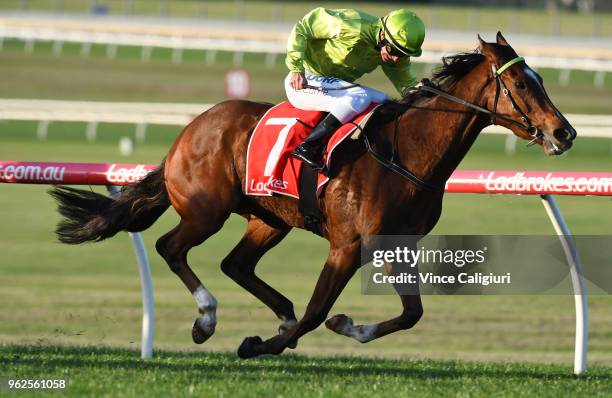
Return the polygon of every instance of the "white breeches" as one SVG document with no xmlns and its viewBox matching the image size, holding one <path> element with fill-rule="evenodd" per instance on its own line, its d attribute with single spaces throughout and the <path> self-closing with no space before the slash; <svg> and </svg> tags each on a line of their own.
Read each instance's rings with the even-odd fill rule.
<svg viewBox="0 0 612 398">
<path fill-rule="evenodd" d="M 372 102 L 381 103 L 388 99 L 386 94 L 377 90 L 341 80 L 336 78 L 331 77 L 319 76 L 306 73 L 307 84 L 313 88 L 307 88 L 300 90 L 295 90 L 291 87 L 290 82 L 291 73 L 285 78 L 285 88 L 288 100 L 294 107 L 305 110 L 315 110 L 329 112 L 341 122 L 346 123 L 365 110 Z"/>
</svg>

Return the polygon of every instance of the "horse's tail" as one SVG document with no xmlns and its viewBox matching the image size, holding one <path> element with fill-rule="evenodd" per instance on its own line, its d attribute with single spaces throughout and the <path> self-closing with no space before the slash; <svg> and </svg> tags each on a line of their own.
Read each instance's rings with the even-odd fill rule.
<svg viewBox="0 0 612 398">
<path fill-rule="evenodd" d="M 65 218 L 57 225 L 56 234 L 61 242 L 71 244 L 77 244 L 89 241 L 100 241 L 113 236 L 121 231 L 136 232 L 142 231 L 150 227 L 163 213 L 170 205 L 164 179 L 164 162 L 160 167 L 150 173 L 140 182 L 126 186 L 116 200 L 91 191 L 59 186 L 54 188 L 48 192 L 58 201 L 58 211 Z"/>
</svg>

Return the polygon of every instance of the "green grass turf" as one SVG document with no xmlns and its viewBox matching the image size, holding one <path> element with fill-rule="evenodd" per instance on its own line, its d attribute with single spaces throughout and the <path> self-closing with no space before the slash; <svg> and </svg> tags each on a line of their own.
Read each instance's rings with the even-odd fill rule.
<svg viewBox="0 0 612 398">
<path fill-rule="evenodd" d="M 26 53 L 22 42 L 11 40 L 4 43 L 4 50 L 0 52 L 0 73 L 4 78 L 0 90 L 0 98 L 18 98 L 167 102 L 216 103 L 225 97 L 224 76 L 228 70 L 236 67 L 233 63 L 233 54 L 219 51 L 215 65 L 207 65 L 204 51 L 189 51 L 184 54 L 184 63 L 176 65 L 171 62 L 171 51 L 167 49 L 154 49 L 150 62 L 141 62 L 139 47 L 120 47 L 116 59 L 108 59 L 104 46 L 93 46 L 90 59 L 81 57 L 79 45 L 66 45 L 60 57 L 53 56 L 50 43 L 36 43 L 33 53 Z M 594 88 L 592 72 L 574 71 L 571 75 L 571 84 L 567 87 L 559 85 L 559 71 L 543 69 L 541 73 L 550 96 L 562 112 L 575 113 L 597 113 L 608 114 L 612 108 L 612 78 L 606 78 L 604 88 Z M 266 66 L 264 54 L 245 54 L 243 67 L 251 74 L 251 91 L 249 98 L 260 101 L 278 102 L 285 99 L 283 80 L 287 72 L 281 56 L 276 57 L 276 63 L 271 67 Z M 396 96 L 396 92 L 382 72 L 378 70 L 364 77 L 358 81 Z M 413 64 L 417 78 L 430 76 L 433 65 Z"/>
<path fill-rule="evenodd" d="M 128 239 L 124 234 L 105 242 L 74 247 L 57 244 L 52 232 L 59 218 L 44 186 L 0 185 L 0 271 L 0 341 L 22 344 L 57 344 L 138 347 L 140 336 L 140 295 L 138 278 Z M 311 355 L 348 354 L 406 358 L 424 358 L 571 363 L 573 356 L 573 296 L 454 297 L 424 296 L 425 316 L 415 329 L 363 345 L 320 328 L 300 340 L 298 353 Z M 221 273 L 219 263 L 243 234 L 244 223 L 240 217 L 231 217 L 221 232 L 190 253 L 189 260 L 198 274 L 219 300 L 219 323 L 215 336 L 203 346 L 194 346 L 190 340 L 191 323 L 197 314 L 191 296 L 154 251 L 154 241 L 177 223 L 177 216 L 171 209 L 143 235 L 151 259 L 156 301 L 156 348 L 203 351 L 234 351 L 243 337 L 250 335 L 271 336 L 276 331 L 277 321 L 271 312 Z M 173 132 L 161 127 L 157 141 L 140 146 L 130 158 L 118 155 L 116 139 L 122 134 L 131 135 L 133 128 L 117 126 L 112 139 L 100 133 L 97 143 L 86 143 L 82 125 L 72 124 L 51 131 L 47 142 L 16 136 L 13 123 L 0 124 L 0 131 L 13 131 L 6 138 L 0 133 L 0 159 L 66 161 L 132 162 L 157 163 L 168 150 Z M 510 234 L 517 233 L 549 234 L 553 231 L 538 198 L 526 196 L 446 195 L 442 218 L 434 233 Z M 294 301 L 297 314 L 302 314 L 326 255 L 327 243 L 303 231 L 294 231 L 280 245 L 263 258 L 258 274 Z M 463 164 L 464 168 L 576 170 L 609 170 L 609 140 L 580 140 L 575 150 L 560 158 L 546 158 L 538 149 L 519 146 L 517 155 L 509 157 L 502 154 L 503 137 L 481 137 Z M 581 234 L 609 234 L 612 223 L 610 198 L 559 197 L 558 201 L 573 232 Z M 372 297 L 360 295 L 360 279 L 357 275 L 340 298 L 332 313 L 348 313 L 359 323 L 380 321 L 395 316 L 400 309 L 399 301 L 393 296 Z M 612 365 L 612 318 L 610 314 L 610 297 L 589 297 L 591 334 L 589 359 L 592 363 Z M 20 124 L 23 133 L 30 131 L 27 124 Z"/>
<path fill-rule="evenodd" d="M 166 15 L 181 17 L 191 17 L 245 20 L 267 20 L 293 22 L 316 6 L 324 6 L 330 8 L 357 8 L 374 15 L 384 15 L 390 11 L 399 7 L 408 7 L 420 15 L 427 27 L 434 28 L 479 31 L 517 31 L 533 34 L 597 36 L 612 35 L 612 15 L 608 13 L 590 13 L 557 12 L 540 9 L 515 9 L 495 7 L 471 7 L 412 4 L 403 4 L 384 2 L 356 2 L 326 1 L 314 3 L 305 1 L 291 1 L 289 2 L 252 0 L 244 1 L 152 0 L 134 0 L 130 9 L 130 0 L 101 0 L 97 3 L 106 6 L 111 14 L 127 14 L 157 16 Z M 90 2 L 84 0 L 27 0 L 29 10 L 50 11 L 58 10 L 57 4 L 62 4 L 59 11 L 85 13 L 90 11 Z M 21 7 L 23 0 L 5 0 L 0 3 L 0 10 L 15 10 Z"/>
<path fill-rule="evenodd" d="M 271 396 L 278 397 L 343 397 L 356 395 L 437 397 L 446 396 L 469 397 L 509 396 L 568 397 L 607 397 L 612 387 L 612 369 L 608 367 L 594 367 L 586 377 L 571 376 L 569 368 L 555 365 L 505 364 L 448 361 L 372 359 L 342 356 L 334 357 L 308 357 L 293 355 L 242 360 L 231 354 L 200 354 L 165 351 L 152 360 L 141 361 L 136 351 L 104 348 L 77 348 L 0 345 L 0 373 L 11 377 L 28 378 L 40 377 L 70 380 L 68 388 L 60 393 L 48 393 L 72 397 L 94 396 L 99 397 L 166 397 L 170 396 L 241 397 Z M 41 396 L 40 390 L 15 394 L 21 396 Z"/>
</svg>

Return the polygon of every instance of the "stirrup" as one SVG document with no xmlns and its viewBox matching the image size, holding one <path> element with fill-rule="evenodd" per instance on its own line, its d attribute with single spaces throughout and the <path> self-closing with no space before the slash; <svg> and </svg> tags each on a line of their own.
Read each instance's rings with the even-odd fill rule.
<svg viewBox="0 0 612 398">
<path fill-rule="evenodd" d="M 314 171 L 320 172 L 327 177 L 329 177 L 329 170 L 325 164 L 323 163 L 316 163 L 309 160 L 305 160 L 300 157 L 299 159 L 303 161 L 309 165 Z"/>
<path fill-rule="evenodd" d="M 302 152 L 296 150 L 291 153 L 292 156 L 297 158 L 303 162 L 307 164 L 316 170 L 319 170 L 324 168 L 323 164 L 313 160 L 308 157 Z"/>
<path fill-rule="evenodd" d="M 328 174 L 328 170 L 326 166 L 323 162 L 318 162 L 313 160 L 306 156 L 307 150 L 300 146 L 298 146 L 295 150 L 291 152 L 291 156 L 296 158 L 309 165 L 313 170 L 321 172 L 327 176 Z"/>
<path fill-rule="evenodd" d="M 315 165 L 309 164 L 313 169 L 314 170 L 320 172 L 326 176 L 327 177 L 329 177 L 329 170 L 325 164 L 324 163 L 320 163 Z"/>
</svg>

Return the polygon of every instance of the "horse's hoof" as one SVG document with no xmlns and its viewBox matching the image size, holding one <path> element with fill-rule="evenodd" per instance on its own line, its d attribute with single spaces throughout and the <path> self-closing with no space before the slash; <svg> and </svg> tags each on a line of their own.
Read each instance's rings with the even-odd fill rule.
<svg viewBox="0 0 612 398">
<path fill-rule="evenodd" d="M 353 320 L 344 314 L 338 314 L 328 319 L 325 323 L 325 326 L 329 329 L 337 333 L 344 334 L 340 332 L 345 329 L 347 325 L 353 325 Z"/>
<path fill-rule="evenodd" d="M 255 350 L 255 346 L 263 343 L 262 339 L 258 336 L 254 336 L 252 337 L 246 337 L 242 342 L 237 351 L 238 356 L 243 359 L 251 358 L 258 355 Z"/>
<path fill-rule="evenodd" d="M 202 344 L 211 337 L 214 333 L 215 329 L 215 325 L 206 324 L 202 321 L 202 317 L 198 317 L 194 322 L 192 329 L 192 338 L 195 344 Z"/>
</svg>

